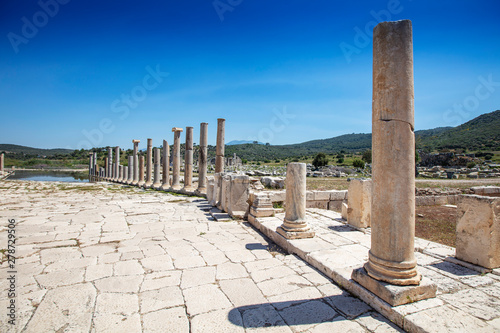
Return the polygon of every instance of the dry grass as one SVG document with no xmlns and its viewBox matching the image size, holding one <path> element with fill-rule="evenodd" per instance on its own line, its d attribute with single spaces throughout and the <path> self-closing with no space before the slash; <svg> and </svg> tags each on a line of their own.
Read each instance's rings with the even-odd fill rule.
<svg viewBox="0 0 500 333">
<path fill-rule="evenodd" d="M 452 207 L 436 206 L 424 206 L 416 208 L 416 214 L 417 214 L 415 226 L 415 236 L 449 246 L 455 247 L 456 237 L 456 219 L 457 209 Z"/>
</svg>

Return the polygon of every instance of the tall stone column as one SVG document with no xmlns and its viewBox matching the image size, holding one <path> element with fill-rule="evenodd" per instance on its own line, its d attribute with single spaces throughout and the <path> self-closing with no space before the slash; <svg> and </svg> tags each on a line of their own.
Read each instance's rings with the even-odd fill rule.
<svg viewBox="0 0 500 333">
<path fill-rule="evenodd" d="M 435 296 L 436 286 L 429 283 L 421 283 L 421 276 L 417 270 L 417 264 L 414 254 L 415 212 L 415 162 L 413 69 L 412 26 L 409 20 L 392 22 L 382 22 L 374 28 L 373 45 L 372 149 L 373 153 L 372 168 L 371 243 L 368 262 L 360 269 L 353 271 L 352 278 L 393 306 Z M 408 286 L 421 284 L 419 288 L 402 288 L 396 292 L 381 281 L 394 285 Z"/>
<path fill-rule="evenodd" d="M 153 188 L 158 189 L 161 187 L 162 183 L 161 184 L 160 171 L 160 149 L 157 147 L 155 147 L 154 150 L 154 182 L 152 186 Z"/>
<path fill-rule="evenodd" d="M 92 181 L 91 176 L 92 178 L 93 168 L 93 153 L 90 152 L 89 155 L 89 181 Z M 3 172 L 3 162 L 4 156 L 3 152 L 0 156 L 0 172 Z"/>
<path fill-rule="evenodd" d="M 195 190 L 192 185 L 193 163 L 193 127 L 186 127 L 186 140 L 185 151 L 184 186 L 184 190 L 187 192 L 191 192 Z"/>
<path fill-rule="evenodd" d="M 200 123 L 200 145 L 199 149 L 198 170 L 198 187 L 197 191 L 201 193 L 206 193 L 207 189 L 207 179 L 206 181 L 207 173 L 207 129 L 208 123 Z"/>
<path fill-rule="evenodd" d="M 152 139 L 148 138 L 147 141 L 147 147 L 146 166 L 146 181 L 144 185 L 145 188 L 149 188 L 151 187 L 153 183 L 152 176 Z"/>
<path fill-rule="evenodd" d="M 133 180 L 131 184 L 136 186 L 138 183 L 139 179 L 139 175 L 138 146 L 140 142 L 140 140 L 133 140 L 133 166 Z"/>
<path fill-rule="evenodd" d="M 141 187 L 144 186 L 145 182 L 144 177 L 144 156 L 141 154 L 140 153 L 139 160 L 139 178 L 137 186 Z"/>
<path fill-rule="evenodd" d="M 164 190 L 165 191 L 169 189 L 170 187 L 170 169 L 170 148 L 168 142 L 165 140 L 163 140 L 163 162 L 162 167 L 163 165 L 162 180 L 162 184 L 160 188 L 160 190 Z"/>
<path fill-rule="evenodd" d="M 174 128 L 176 127 L 172 128 L 172 132 L 174 132 L 174 137 L 173 160 L 173 169 L 172 171 L 173 175 L 172 180 L 172 184 L 171 188 L 174 190 L 178 190 L 182 188 L 180 184 L 180 138 L 181 132 L 184 130 L 181 128 Z"/>
<path fill-rule="evenodd" d="M 131 185 L 133 181 L 134 160 L 134 156 L 128 156 L 128 179 L 126 183 L 129 185 Z"/>
<path fill-rule="evenodd" d="M 108 181 L 112 179 L 113 175 L 113 151 L 111 147 L 108 147 L 108 159 L 107 170 L 107 174 L 106 176 Z"/>
<path fill-rule="evenodd" d="M 109 158 L 107 157 L 105 157 L 104 166 L 104 173 L 103 177 L 106 181 L 109 174 Z"/>
<path fill-rule="evenodd" d="M 96 152 L 92 153 L 94 154 L 93 161 L 93 172 L 94 176 L 97 176 L 98 171 L 97 160 L 97 154 Z"/>
<path fill-rule="evenodd" d="M 224 152 L 225 148 L 224 143 L 225 137 L 224 139 L 225 133 L 225 119 L 220 118 L 216 120 L 218 121 L 217 125 L 217 131 L 216 154 L 216 158 L 215 173 L 225 172 L 224 171 Z"/>
<path fill-rule="evenodd" d="M 0 172 L 3 172 L 4 170 L 4 154 L 3 152 L 0 156 Z"/>
<path fill-rule="evenodd" d="M 282 225 L 277 228 L 277 232 L 288 239 L 313 238 L 315 234 L 312 230 L 311 232 L 306 220 L 306 175 L 307 171 L 305 163 L 289 163 L 287 167 L 286 182 L 286 204 L 285 217 Z"/>
<path fill-rule="evenodd" d="M 115 165 L 113 181 L 118 181 L 119 175 L 120 157 L 120 150 L 119 146 L 116 146 L 115 149 Z"/>
</svg>

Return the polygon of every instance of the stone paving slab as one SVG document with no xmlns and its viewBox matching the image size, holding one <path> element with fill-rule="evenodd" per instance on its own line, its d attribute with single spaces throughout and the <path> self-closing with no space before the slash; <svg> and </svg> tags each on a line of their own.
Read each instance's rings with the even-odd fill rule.
<svg viewBox="0 0 500 333">
<path fill-rule="evenodd" d="M 0 185 L 0 249 L 7 248 L 8 219 L 16 219 L 16 325 L 8 324 L 7 310 L 9 283 L 6 256 L 2 255 L 0 273 L 0 332 L 349 332 L 400 332 L 399 328 L 362 301 L 345 290 L 296 255 L 287 255 L 248 223 L 238 221 L 216 222 L 207 210 L 207 200 L 111 184 L 72 184 L 20 181 L 3 181 Z M 319 246 L 324 252 L 333 250 L 332 243 L 363 247 L 358 240 L 330 239 L 325 236 Z M 338 222 L 318 215 L 326 229 L 341 226 Z M 496 289 L 484 284 L 482 292 L 496 298 Z M 487 325 L 498 327 L 497 319 L 491 319 Z M 315 250 L 315 244 L 308 244 L 308 250 Z M 492 318 L 495 312 L 481 314 Z M 467 311 L 479 311 L 471 306 Z"/>
<path fill-rule="evenodd" d="M 415 244 L 418 269 L 427 279 L 435 283 L 438 289 L 436 298 L 393 307 L 370 292 L 351 279 L 352 270 L 359 268 L 367 261 L 370 244 L 370 229 L 358 229 L 346 224 L 339 213 L 312 208 L 308 210 L 308 223 L 320 241 L 316 242 L 312 239 L 287 240 L 277 233 L 276 229 L 282 222 L 285 214 L 277 214 L 273 217 L 258 218 L 253 222 L 254 226 L 287 251 L 297 255 L 325 274 L 338 284 L 354 294 L 399 326 L 410 332 L 498 332 L 498 324 L 500 320 L 500 276 L 495 272 L 459 260 L 454 257 L 454 248 L 417 238 Z"/>
</svg>

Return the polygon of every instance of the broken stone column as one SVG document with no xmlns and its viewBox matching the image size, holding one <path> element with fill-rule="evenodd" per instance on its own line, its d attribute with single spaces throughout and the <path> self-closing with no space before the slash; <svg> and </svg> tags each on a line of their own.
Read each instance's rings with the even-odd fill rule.
<svg viewBox="0 0 500 333">
<path fill-rule="evenodd" d="M 163 140 L 163 160 L 162 167 L 163 165 L 162 180 L 162 184 L 160 188 L 160 190 L 164 190 L 165 191 L 169 189 L 170 185 L 170 169 L 170 150 L 168 142 L 165 140 Z"/>
<path fill-rule="evenodd" d="M 173 169 L 172 171 L 173 175 L 172 184 L 171 188 L 174 190 L 178 190 L 182 188 L 180 184 L 180 138 L 181 132 L 184 130 L 181 128 L 174 128 L 176 127 L 172 128 L 172 132 L 174 132 L 174 137 L 173 160 Z"/>
<path fill-rule="evenodd" d="M 370 227 L 371 215 L 371 201 L 372 183 L 371 179 L 366 180 L 364 179 L 352 179 L 349 183 L 348 193 L 347 222 L 352 225 L 358 228 L 365 228 Z"/>
<path fill-rule="evenodd" d="M 185 151 L 184 184 L 184 191 L 189 192 L 195 191 L 192 185 L 193 155 L 193 127 L 186 127 L 186 138 Z"/>
<path fill-rule="evenodd" d="M 353 271 L 352 278 L 366 288 L 393 306 L 431 297 L 435 297 L 436 287 L 428 280 L 421 282 L 414 253 L 415 213 L 415 163 L 413 74 L 412 28 L 410 20 L 392 22 L 383 22 L 374 27 L 373 42 L 373 75 L 372 148 L 373 152 L 372 173 L 371 245 L 368 262 L 363 267 Z M 392 287 L 391 285 L 405 286 L 420 285 L 408 287 Z"/>
<path fill-rule="evenodd" d="M 152 174 L 152 139 L 148 138 L 147 141 L 147 149 L 146 168 L 146 180 L 144 186 L 145 188 L 149 188 L 151 187 L 153 183 Z"/>
<path fill-rule="evenodd" d="M 306 221 L 306 173 L 307 171 L 305 163 L 289 163 L 287 167 L 286 182 L 286 204 L 285 217 L 282 225 L 277 228 L 277 232 L 287 239 L 291 239 L 310 238 L 314 237 L 315 233 L 311 231 Z"/>
<path fill-rule="evenodd" d="M 231 175 L 230 178 L 231 183 L 229 191 L 229 201 L 227 211 L 232 217 L 243 219 L 248 209 L 248 202 L 250 182 L 249 176 L 245 175 Z"/>
<path fill-rule="evenodd" d="M 115 165 L 113 181 L 118 181 L 119 175 L 120 157 L 120 150 L 119 146 L 116 146 L 115 149 Z"/>
<path fill-rule="evenodd" d="M 144 174 L 144 156 L 141 154 L 140 153 L 139 160 L 139 178 L 137 186 L 142 187 L 143 187 L 145 183 Z"/>
<path fill-rule="evenodd" d="M 138 147 L 140 140 L 133 140 L 133 166 L 133 180 L 131 184 L 136 186 L 138 184 L 139 178 L 139 172 L 138 153 Z"/>
<path fill-rule="evenodd" d="M 160 150 L 158 147 L 154 147 L 154 182 L 151 187 L 155 189 L 159 189 L 162 184 L 161 182 L 160 173 Z"/>
<path fill-rule="evenodd" d="M 218 121 L 217 125 L 217 131 L 216 152 L 216 156 L 215 173 L 220 173 L 224 171 L 224 152 L 225 148 L 224 144 L 225 128 L 225 119 L 220 118 L 216 120 Z"/>
<path fill-rule="evenodd" d="M 199 148 L 198 171 L 198 186 L 197 191 L 201 193 L 207 193 L 207 179 L 206 181 L 207 173 L 207 131 L 208 123 L 200 123 L 200 143 Z"/>
<path fill-rule="evenodd" d="M 461 260 L 490 269 L 500 268 L 500 198 L 475 195 L 461 195 L 457 210 L 456 243 L 456 257 Z"/>
<path fill-rule="evenodd" d="M 207 200 L 210 205 L 214 206 L 214 200 L 215 202 L 214 193 L 214 187 L 215 183 L 213 175 L 209 177 L 207 177 L 207 188 L 206 190 Z"/>
<path fill-rule="evenodd" d="M 134 157 L 133 156 L 129 156 L 128 159 L 128 178 L 126 182 L 126 184 L 131 185 L 133 181 L 133 172 L 134 168 L 133 165 L 134 165 L 133 161 Z"/>
</svg>

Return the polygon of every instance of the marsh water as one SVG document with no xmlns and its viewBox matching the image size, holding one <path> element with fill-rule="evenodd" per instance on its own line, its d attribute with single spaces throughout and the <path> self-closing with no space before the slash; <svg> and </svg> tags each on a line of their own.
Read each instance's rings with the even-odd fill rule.
<svg viewBox="0 0 500 333">
<path fill-rule="evenodd" d="M 48 171 L 42 170 L 33 171 L 29 170 L 16 170 L 14 175 L 9 176 L 8 179 L 13 180 L 22 180 L 43 181 L 76 182 L 88 182 L 88 175 L 84 172 L 59 171 L 53 170 Z"/>
</svg>

